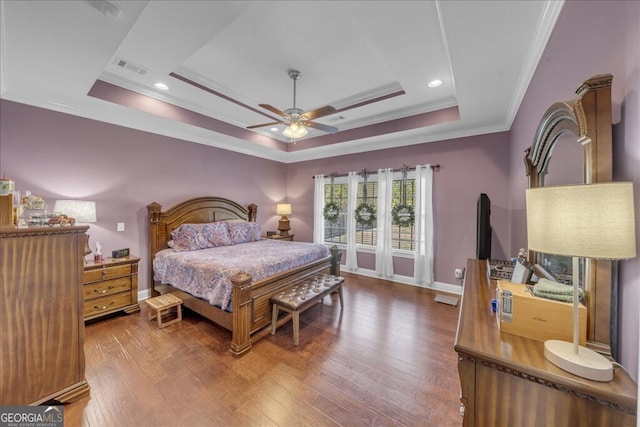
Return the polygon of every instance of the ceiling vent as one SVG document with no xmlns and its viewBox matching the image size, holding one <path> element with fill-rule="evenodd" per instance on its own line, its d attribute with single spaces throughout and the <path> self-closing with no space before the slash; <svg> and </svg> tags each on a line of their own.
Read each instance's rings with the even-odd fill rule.
<svg viewBox="0 0 640 427">
<path fill-rule="evenodd" d="M 85 0 L 89 5 L 96 9 L 105 16 L 114 20 L 119 20 L 121 13 L 121 9 L 117 6 L 110 2 L 105 0 L 93 0 L 89 1 Z"/>
<path fill-rule="evenodd" d="M 148 74 L 148 70 L 144 68 L 129 61 L 119 58 L 114 58 L 116 59 L 112 62 L 117 66 L 136 73 L 142 76 L 144 76 Z"/>
</svg>

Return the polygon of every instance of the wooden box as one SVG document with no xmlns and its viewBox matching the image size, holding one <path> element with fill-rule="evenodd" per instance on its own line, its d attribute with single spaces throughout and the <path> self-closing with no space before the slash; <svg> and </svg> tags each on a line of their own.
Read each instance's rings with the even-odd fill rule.
<svg viewBox="0 0 640 427">
<path fill-rule="evenodd" d="M 497 296 L 498 301 L 497 320 L 499 331 L 505 332 L 540 341 L 544 341 L 553 339 L 573 342 L 573 304 L 534 296 L 526 285 L 502 281 L 498 281 Z M 579 310 L 579 345 L 586 345 L 587 310 L 584 305 L 580 303 Z"/>
</svg>

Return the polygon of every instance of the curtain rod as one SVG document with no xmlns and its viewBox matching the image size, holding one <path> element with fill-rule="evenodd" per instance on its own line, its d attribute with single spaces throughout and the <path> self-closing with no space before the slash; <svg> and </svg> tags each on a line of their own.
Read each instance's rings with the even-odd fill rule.
<svg viewBox="0 0 640 427">
<path fill-rule="evenodd" d="M 399 172 L 415 170 L 415 167 L 409 167 L 405 165 L 401 168 L 397 169 L 392 169 L 392 172 Z M 372 171 L 364 169 L 358 173 L 361 175 L 365 174 L 370 175 L 378 174 L 377 170 Z M 327 175 L 327 177 L 341 177 L 348 176 L 348 173 L 334 173 Z M 431 169 L 435 171 L 439 171 L 441 165 L 437 164 L 435 165 L 431 165 Z M 312 177 L 315 179 L 315 176 Z"/>
</svg>

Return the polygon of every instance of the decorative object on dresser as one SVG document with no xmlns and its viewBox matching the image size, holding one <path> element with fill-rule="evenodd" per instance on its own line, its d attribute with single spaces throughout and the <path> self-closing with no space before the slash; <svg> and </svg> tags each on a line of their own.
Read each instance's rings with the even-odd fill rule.
<svg viewBox="0 0 640 427">
<path fill-rule="evenodd" d="M 82 279 L 83 269 L 82 254 L 87 226 L 16 228 L 12 225 L 0 227 L 0 338 L 0 406 L 35 405 L 52 400 L 63 403 L 72 402 L 89 394 L 89 386 L 85 378 L 84 327 L 82 312 Z"/>
<path fill-rule="evenodd" d="M 96 204 L 94 201 L 74 200 L 56 200 L 54 206 L 54 212 L 63 214 L 75 219 L 78 224 L 97 223 L 97 217 Z M 89 236 L 87 233 L 84 249 L 84 256 L 89 255 L 91 251 L 89 244 Z"/>
<path fill-rule="evenodd" d="M 544 187 L 526 190 L 527 235 L 529 247 L 535 251 L 557 255 L 573 257 L 573 343 L 559 340 L 545 340 L 545 357 L 555 365 L 575 375 L 597 381 L 611 381 L 613 377 L 613 367 L 610 361 L 595 351 L 579 345 L 579 323 L 578 319 L 579 297 L 579 258 L 612 259 L 628 259 L 636 257 L 633 192 L 632 182 L 617 182 L 566 186 Z"/>
<path fill-rule="evenodd" d="M 291 204 L 277 204 L 276 209 L 276 215 L 282 215 L 278 225 L 278 229 L 281 236 L 287 236 L 291 228 L 290 226 L 290 222 L 287 216 L 292 213 Z"/>
<path fill-rule="evenodd" d="M 83 284 L 84 304 L 83 314 L 84 320 L 91 320 L 121 311 L 131 314 L 139 311 L 138 296 L 138 264 L 141 258 L 131 255 L 117 259 L 107 258 L 100 262 L 92 261 L 87 262 L 84 268 Z"/>
<path fill-rule="evenodd" d="M 488 279 L 487 260 L 469 259 L 467 264 L 454 349 L 458 355 L 458 372 L 460 377 L 461 391 L 460 396 L 464 427 L 479 426 L 613 426 L 636 427 L 637 385 L 625 369 L 617 368 L 612 382 L 597 382 L 575 376 L 555 366 L 544 357 L 544 342 L 516 335 L 500 333 L 496 324 L 495 314 L 490 309 L 491 299 L 495 297 L 496 281 Z"/>
</svg>

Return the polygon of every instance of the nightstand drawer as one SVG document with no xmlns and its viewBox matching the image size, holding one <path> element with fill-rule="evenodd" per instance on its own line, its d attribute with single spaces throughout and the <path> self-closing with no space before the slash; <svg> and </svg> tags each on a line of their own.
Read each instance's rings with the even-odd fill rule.
<svg viewBox="0 0 640 427">
<path fill-rule="evenodd" d="M 130 292 L 125 292 L 121 294 L 111 295 L 95 299 L 89 301 L 85 301 L 83 315 L 85 319 L 94 316 L 109 312 L 115 311 L 120 308 L 125 307 L 131 304 L 131 296 Z"/>
<path fill-rule="evenodd" d="M 97 282 L 83 286 L 83 290 L 85 303 L 90 300 L 101 297 L 131 290 L 131 281 L 130 277 L 122 277 L 116 279 Z"/>
<path fill-rule="evenodd" d="M 131 275 L 132 273 L 132 267 L 131 263 L 126 265 L 122 265 L 106 267 L 89 270 L 85 270 L 84 275 L 83 282 L 84 284 L 126 276 Z"/>
</svg>

